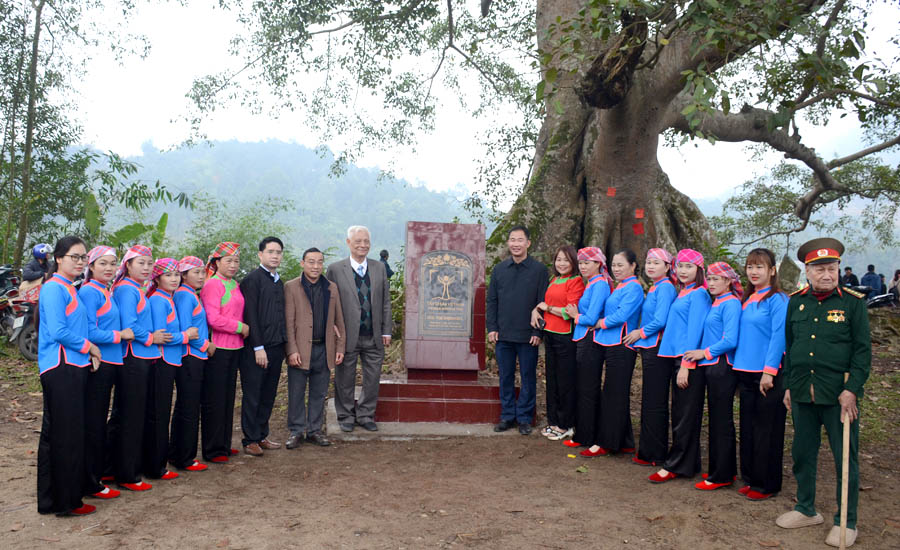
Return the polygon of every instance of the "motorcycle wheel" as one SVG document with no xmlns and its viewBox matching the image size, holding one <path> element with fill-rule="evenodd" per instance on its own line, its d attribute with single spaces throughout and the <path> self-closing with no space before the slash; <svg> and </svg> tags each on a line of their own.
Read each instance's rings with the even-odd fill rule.
<svg viewBox="0 0 900 550">
<path fill-rule="evenodd" d="M 19 350 L 23 356 L 30 361 L 36 361 L 38 354 L 38 335 L 33 322 L 28 325 L 29 326 L 24 327 L 17 340 Z"/>
</svg>

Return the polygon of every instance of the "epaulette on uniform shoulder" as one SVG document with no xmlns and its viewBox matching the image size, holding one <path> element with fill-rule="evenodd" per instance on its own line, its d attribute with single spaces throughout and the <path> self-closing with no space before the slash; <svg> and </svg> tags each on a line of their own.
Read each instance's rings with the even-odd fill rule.
<svg viewBox="0 0 900 550">
<path fill-rule="evenodd" d="M 866 297 L 865 294 L 863 294 L 855 290 L 846 287 L 841 290 L 846 293 L 857 298 L 862 299 Z"/>
<path fill-rule="evenodd" d="M 798 295 L 805 293 L 808 289 L 810 287 L 806 286 L 808 287 L 803 287 L 796 290 L 789 295 L 789 296 L 793 296 Z"/>
</svg>

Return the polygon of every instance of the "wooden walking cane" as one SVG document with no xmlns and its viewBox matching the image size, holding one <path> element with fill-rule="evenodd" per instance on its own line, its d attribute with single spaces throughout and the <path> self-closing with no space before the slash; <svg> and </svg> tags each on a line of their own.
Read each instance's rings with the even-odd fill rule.
<svg viewBox="0 0 900 550">
<path fill-rule="evenodd" d="M 849 486 L 850 433 L 850 428 L 851 422 L 842 415 L 843 428 L 842 447 L 842 464 L 841 487 L 840 539 L 840 550 L 846 550 L 847 514 Z M 845 385 L 849 378 L 849 372 L 844 374 Z"/>
</svg>

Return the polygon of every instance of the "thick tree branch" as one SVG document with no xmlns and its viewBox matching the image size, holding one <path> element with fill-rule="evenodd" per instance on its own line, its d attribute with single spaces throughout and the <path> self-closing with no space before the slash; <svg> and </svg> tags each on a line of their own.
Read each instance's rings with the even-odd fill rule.
<svg viewBox="0 0 900 550">
<path fill-rule="evenodd" d="M 658 91 L 658 97 L 662 100 L 667 100 L 676 96 L 684 86 L 683 71 L 697 69 L 701 64 L 705 65 L 706 72 L 711 73 L 766 41 L 758 32 L 754 40 L 739 40 L 735 37 L 725 41 L 723 48 L 719 41 L 702 45 L 703 37 L 689 31 L 690 25 L 684 25 L 683 18 L 692 16 L 693 12 L 689 9 L 687 14 L 672 22 L 671 26 L 679 28 L 672 35 L 669 45 L 664 47 L 659 59 L 648 79 Z M 790 29 L 790 23 L 793 18 L 811 13 L 823 4 L 825 0 L 803 0 L 795 3 L 785 3 L 786 8 L 777 21 L 771 23 L 772 28 L 768 29 L 770 36 L 774 38 Z M 743 15 L 736 15 L 734 20 L 754 20 L 759 19 L 758 9 L 750 6 Z"/>
<path fill-rule="evenodd" d="M 900 144 L 900 134 L 896 137 L 885 141 L 841 158 L 835 159 L 827 163 L 827 167 L 830 169 L 834 169 L 864 157 L 881 151 Z"/>
<path fill-rule="evenodd" d="M 776 114 L 766 110 L 745 106 L 739 113 L 727 114 L 720 111 L 715 111 L 701 115 L 700 123 L 697 129 L 718 140 L 732 142 L 752 141 L 760 143 L 765 143 L 784 154 L 786 158 L 798 160 L 811 169 L 814 175 L 812 188 L 798 200 L 795 206 L 795 213 L 801 221 L 807 222 L 814 206 L 821 195 L 829 191 L 849 191 L 846 187 L 837 182 L 824 160 L 811 148 L 801 143 L 797 136 L 791 136 L 785 129 L 771 129 L 770 124 Z M 689 134 L 693 132 L 688 120 L 680 114 L 683 107 L 689 104 L 690 98 L 683 96 L 672 102 L 671 110 L 678 114 L 670 118 L 672 122 L 671 127 L 681 132 Z"/>
<path fill-rule="evenodd" d="M 860 98 L 879 105 L 900 110 L 900 104 L 890 101 L 878 98 L 866 93 L 853 90 L 839 88 L 835 88 L 818 94 L 804 101 L 802 101 L 794 105 L 793 110 L 798 111 L 815 104 L 823 100 L 833 98 L 838 96 L 845 95 Z"/>
</svg>

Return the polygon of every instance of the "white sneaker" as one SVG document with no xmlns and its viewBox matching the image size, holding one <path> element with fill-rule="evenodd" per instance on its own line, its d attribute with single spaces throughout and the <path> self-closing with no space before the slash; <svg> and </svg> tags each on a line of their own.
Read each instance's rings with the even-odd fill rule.
<svg viewBox="0 0 900 550">
<path fill-rule="evenodd" d="M 792 510 L 781 515 L 776 520 L 776 525 L 783 528 L 788 529 L 800 528 L 815 525 L 821 524 L 825 521 L 821 514 L 817 513 L 813 516 L 808 516 L 796 510 Z"/>
<path fill-rule="evenodd" d="M 556 441 L 571 437 L 575 434 L 572 428 L 570 428 L 566 431 L 561 433 L 558 432 L 552 435 L 548 436 L 548 439 L 551 440 Z"/>
<path fill-rule="evenodd" d="M 839 525 L 834 525 L 825 540 L 826 544 L 833 547 L 840 547 L 840 532 L 841 530 Z M 858 534 L 857 529 L 853 529 L 847 528 L 846 533 L 846 546 L 848 548 L 854 544 Z"/>
</svg>

